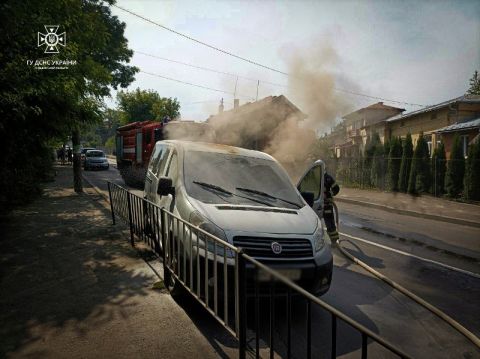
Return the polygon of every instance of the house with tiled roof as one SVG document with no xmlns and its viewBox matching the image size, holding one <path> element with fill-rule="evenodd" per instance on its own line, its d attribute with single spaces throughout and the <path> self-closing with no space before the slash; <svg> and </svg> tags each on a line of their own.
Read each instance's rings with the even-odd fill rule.
<svg viewBox="0 0 480 359">
<path fill-rule="evenodd" d="M 337 157 L 348 157 L 355 156 L 364 150 L 368 137 L 372 137 L 374 132 L 377 132 L 383 142 L 386 135 L 385 130 L 385 120 L 402 113 L 406 109 L 386 105 L 382 102 L 379 102 L 360 109 L 348 114 L 343 117 L 346 131 L 345 140 L 335 144 L 334 151 Z"/>
<path fill-rule="evenodd" d="M 414 111 L 392 117 L 386 120 L 386 125 L 388 138 L 395 137 L 405 137 L 409 132 L 415 145 L 421 132 L 425 136 L 431 152 L 442 139 L 442 137 L 438 131 L 451 125 L 463 123 L 480 117 L 480 95 L 464 95 L 459 97 Z"/>
<path fill-rule="evenodd" d="M 382 143 L 394 137 L 406 138 L 407 133 L 411 133 L 414 146 L 422 132 L 426 139 L 431 153 L 439 142 L 443 140 L 445 144 L 448 158 L 450 151 L 454 131 L 461 135 L 465 150 L 468 151 L 468 146 L 476 136 L 475 120 L 480 118 L 480 95 L 463 95 L 447 101 L 406 113 L 404 109 L 394 107 L 386 105 L 381 102 L 358 110 L 343 117 L 346 130 L 344 141 L 337 142 L 334 149 L 337 157 L 347 157 L 354 156 L 363 151 L 368 137 L 372 137 L 374 133 L 378 133 Z M 473 128 L 465 128 L 467 122 Z"/>
<path fill-rule="evenodd" d="M 258 101 L 246 103 L 240 106 L 238 100 L 234 100 L 234 107 L 226 112 L 224 109 L 223 102 L 220 104 L 218 114 L 212 115 L 206 120 L 216 131 L 216 141 L 220 143 L 242 147 L 257 150 L 264 150 L 270 140 L 271 135 L 287 120 L 298 122 L 302 121 L 308 117 L 284 95 L 277 96 L 269 96 Z M 312 136 L 316 135 L 312 132 Z"/>
</svg>

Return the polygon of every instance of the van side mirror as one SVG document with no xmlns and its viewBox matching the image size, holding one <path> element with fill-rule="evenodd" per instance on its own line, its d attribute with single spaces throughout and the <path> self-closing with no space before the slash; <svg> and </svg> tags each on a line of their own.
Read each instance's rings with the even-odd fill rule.
<svg viewBox="0 0 480 359">
<path fill-rule="evenodd" d="M 159 180 L 157 190 L 157 194 L 164 196 L 170 194 L 174 195 L 175 191 L 175 189 L 173 186 L 172 179 L 168 177 L 160 177 Z"/>
<path fill-rule="evenodd" d="M 301 194 L 304 199 L 310 207 L 313 207 L 315 198 L 314 199 L 315 195 L 313 192 L 301 192 Z"/>
</svg>

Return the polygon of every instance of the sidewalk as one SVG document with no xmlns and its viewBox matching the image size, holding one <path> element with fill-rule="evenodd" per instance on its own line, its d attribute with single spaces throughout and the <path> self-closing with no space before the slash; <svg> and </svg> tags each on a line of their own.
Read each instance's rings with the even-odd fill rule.
<svg viewBox="0 0 480 359">
<path fill-rule="evenodd" d="M 153 289 L 153 285 L 161 280 L 157 274 L 161 266 L 146 248 L 131 248 L 128 243 L 129 233 L 122 225 L 112 226 L 110 214 L 101 203 L 103 199 L 91 188 L 87 187 L 85 195 L 73 193 L 71 168 L 58 166 L 56 182 L 47 185 L 43 196 L 32 204 L 0 218 L 0 252 L 0 357 L 18 358 L 23 357 L 114 358 L 165 358 L 237 356 L 237 348 L 218 344 L 219 339 L 206 334 L 164 290 Z"/>
<path fill-rule="evenodd" d="M 480 227 L 480 206 L 471 204 L 467 204 L 428 196 L 413 196 L 402 193 L 385 192 L 376 190 L 367 190 L 342 187 L 340 192 L 336 198 L 338 201 L 366 206 L 385 210 L 391 212 L 419 217 L 475 227 Z"/>
</svg>

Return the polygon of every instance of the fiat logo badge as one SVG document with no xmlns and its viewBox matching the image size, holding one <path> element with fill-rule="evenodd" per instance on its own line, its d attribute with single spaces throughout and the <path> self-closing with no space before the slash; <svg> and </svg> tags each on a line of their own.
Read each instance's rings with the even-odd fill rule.
<svg viewBox="0 0 480 359">
<path fill-rule="evenodd" d="M 272 242 L 271 244 L 271 248 L 273 252 L 274 253 L 276 254 L 280 254 L 282 251 L 282 246 L 277 242 Z"/>
</svg>

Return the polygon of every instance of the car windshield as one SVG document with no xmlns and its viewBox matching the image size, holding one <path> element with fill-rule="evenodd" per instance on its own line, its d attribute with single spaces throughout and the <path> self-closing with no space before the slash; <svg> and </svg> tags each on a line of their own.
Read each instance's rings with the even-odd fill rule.
<svg viewBox="0 0 480 359">
<path fill-rule="evenodd" d="M 303 203 L 286 174 L 275 161 L 252 157 L 221 153 L 194 151 L 190 151 L 185 154 L 184 167 L 184 175 L 186 190 L 190 196 L 203 202 L 216 204 L 225 203 L 292 208 L 303 208 Z"/>
<path fill-rule="evenodd" d="M 95 149 L 93 148 L 84 148 L 81 150 L 81 154 L 85 154 L 87 151 Z"/>
<path fill-rule="evenodd" d="M 87 157 L 105 157 L 104 153 L 101 151 L 87 151 L 86 154 Z"/>
</svg>

